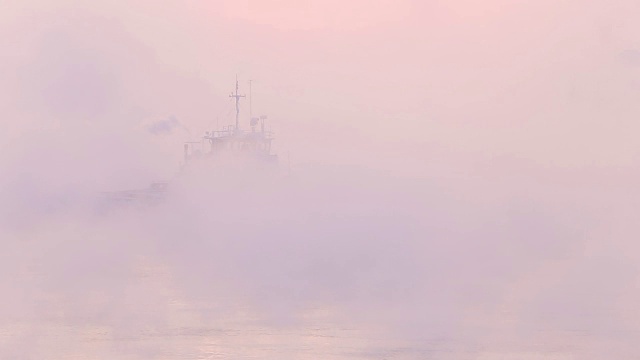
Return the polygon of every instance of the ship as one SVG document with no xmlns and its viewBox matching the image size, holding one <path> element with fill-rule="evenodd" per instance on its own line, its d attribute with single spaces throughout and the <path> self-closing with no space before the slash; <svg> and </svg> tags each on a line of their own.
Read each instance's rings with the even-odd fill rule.
<svg viewBox="0 0 640 360">
<path fill-rule="evenodd" d="M 231 157 L 235 159 L 252 160 L 259 164 L 276 165 L 278 161 L 278 156 L 271 153 L 272 149 L 273 133 L 265 130 L 265 122 L 267 116 L 253 117 L 250 109 L 250 131 L 243 130 L 240 126 L 240 100 L 246 96 L 239 93 L 239 84 L 236 77 L 236 84 L 235 91 L 228 96 L 235 99 L 236 114 L 235 119 L 235 125 L 229 125 L 220 130 L 207 131 L 200 141 L 184 143 L 184 166 L 196 159 L 218 160 L 224 157 Z M 256 129 L 259 124 L 260 130 Z"/>
<path fill-rule="evenodd" d="M 199 141 L 188 141 L 183 143 L 183 162 L 180 167 L 179 174 L 187 172 L 192 168 L 212 167 L 217 168 L 221 171 L 228 171 L 230 163 L 243 167 L 250 167 L 264 169 L 276 169 L 278 164 L 278 155 L 272 153 L 272 144 L 274 140 L 274 133 L 265 129 L 266 116 L 253 117 L 250 108 L 249 117 L 249 130 L 245 130 L 240 127 L 240 101 L 247 96 L 239 93 L 239 83 L 236 76 L 235 91 L 228 96 L 235 100 L 235 125 L 228 125 L 219 130 L 206 131 Z M 170 182 L 154 182 L 148 188 L 130 190 L 106 192 L 102 193 L 102 197 L 109 207 L 116 205 L 154 206 L 162 202 L 170 187 Z M 249 100 L 251 104 L 251 81 Z"/>
</svg>

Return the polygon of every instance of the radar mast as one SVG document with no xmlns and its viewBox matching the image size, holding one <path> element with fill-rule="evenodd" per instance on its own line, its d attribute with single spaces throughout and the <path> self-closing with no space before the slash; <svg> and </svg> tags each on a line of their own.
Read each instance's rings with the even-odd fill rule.
<svg viewBox="0 0 640 360">
<path fill-rule="evenodd" d="M 240 98 L 243 98 L 247 96 L 243 94 L 241 96 L 239 93 L 239 85 L 237 75 L 236 76 L 236 84 L 235 93 L 230 94 L 229 97 L 235 98 L 236 108 L 236 121 L 234 130 L 235 134 L 239 132 L 239 117 L 240 109 L 239 104 Z"/>
</svg>

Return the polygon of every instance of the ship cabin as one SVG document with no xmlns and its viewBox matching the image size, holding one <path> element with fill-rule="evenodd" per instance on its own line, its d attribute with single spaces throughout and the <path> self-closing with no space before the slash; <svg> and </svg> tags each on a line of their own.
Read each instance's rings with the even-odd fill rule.
<svg viewBox="0 0 640 360">
<path fill-rule="evenodd" d="M 273 134 L 268 131 L 256 131 L 253 126 L 251 132 L 247 132 L 235 129 L 231 125 L 220 130 L 207 132 L 200 142 L 188 142 L 184 144 L 184 153 L 185 163 L 194 158 L 214 158 L 226 155 L 238 156 L 245 157 L 269 163 L 277 161 L 277 155 L 271 154 L 271 146 L 273 139 Z"/>
</svg>

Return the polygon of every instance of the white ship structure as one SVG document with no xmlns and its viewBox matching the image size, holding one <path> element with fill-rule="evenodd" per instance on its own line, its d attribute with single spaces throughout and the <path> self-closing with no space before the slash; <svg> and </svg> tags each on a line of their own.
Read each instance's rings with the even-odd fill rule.
<svg viewBox="0 0 640 360">
<path fill-rule="evenodd" d="M 249 130 L 245 130 L 240 127 L 240 100 L 247 96 L 239 93 L 239 84 L 236 77 L 235 91 L 229 95 L 235 102 L 236 112 L 235 125 L 224 126 L 221 130 L 214 130 L 205 132 L 200 141 L 191 141 L 185 142 L 183 147 L 184 155 L 184 161 L 181 168 L 181 172 L 188 171 L 192 167 L 212 167 L 214 171 L 225 171 L 229 170 L 228 164 L 235 164 L 241 167 L 250 166 L 264 168 L 276 168 L 278 163 L 278 156 L 272 153 L 272 143 L 274 139 L 273 133 L 265 129 L 266 116 L 253 117 L 250 110 Z M 104 197 L 109 205 L 121 205 L 132 204 L 145 206 L 158 204 L 163 200 L 170 185 L 168 182 L 157 182 L 144 189 L 128 190 L 103 193 Z M 248 100 L 251 100 L 251 92 Z"/>
</svg>

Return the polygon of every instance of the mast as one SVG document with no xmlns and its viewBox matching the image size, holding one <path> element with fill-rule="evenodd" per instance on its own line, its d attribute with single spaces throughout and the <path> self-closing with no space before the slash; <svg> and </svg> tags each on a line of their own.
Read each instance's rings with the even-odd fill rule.
<svg viewBox="0 0 640 360">
<path fill-rule="evenodd" d="M 229 97 L 235 98 L 236 106 L 236 122 L 234 131 L 236 134 L 239 130 L 239 114 L 240 110 L 239 105 L 240 98 L 242 98 L 246 97 L 244 94 L 242 95 L 239 94 L 239 85 L 237 75 L 236 76 L 236 84 L 235 95 L 233 92 Z"/>
</svg>

